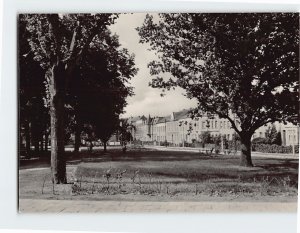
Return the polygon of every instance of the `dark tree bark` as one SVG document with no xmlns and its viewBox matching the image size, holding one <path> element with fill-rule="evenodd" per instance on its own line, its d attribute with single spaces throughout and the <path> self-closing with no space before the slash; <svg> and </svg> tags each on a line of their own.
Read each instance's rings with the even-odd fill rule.
<svg viewBox="0 0 300 233">
<path fill-rule="evenodd" d="M 40 150 L 41 152 L 44 151 L 44 142 L 43 137 L 42 135 L 40 142 Z"/>
<path fill-rule="evenodd" d="M 107 141 L 103 142 L 104 148 L 104 153 L 107 152 L 107 142 L 105 142 Z"/>
<path fill-rule="evenodd" d="M 34 146 L 34 150 L 35 154 L 38 154 L 39 150 L 39 142 L 38 138 L 35 137 L 33 140 L 34 142 L 33 141 Z"/>
<path fill-rule="evenodd" d="M 47 153 L 48 149 L 48 141 L 49 135 L 46 131 L 45 136 L 44 152 L 45 150 Z"/>
<path fill-rule="evenodd" d="M 65 71 L 62 63 L 58 63 L 52 67 L 50 78 L 51 79 L 50 86 L 50 92 L 51 96 L 50 105 L 50 110 L 51 132 L 51 161 L 52 179 L 54 183 L 58 184 L 67 182 L 66 175 L 66 164 L 64 150 L 64 142 L 65 138 L 64 125 L 64 93 Z"/>
<path fill-rule="evenodd" d="M 245 133 L 240 135 L 241 139 L 241 154 L 240 165 L 243 166 L 249 167 L 253 167 L 253 165 L 251 157 L 251 134 Z"/>
<path fill-rule="evenodd" d="M 25 123 L 25 143 L 26 153 L 26 157 L 30 157 L 30 130 L 29 121 L 26 120 Z"/>
<path fill-rule="evenodd" d="M 79 152 L 79 150 L 81 143 L 81 139 L 82 125 L 81 121 L 78 119 L 76 120 L 75 135 L 75 140 L 74 151 L 75 153 Z"/>
<path fill-rule="evenodd" d="M 93 145 L 92 140 L 90 140 L 89 149 L 89 150 L 91 153 L 93 149 Z"/>
</svg>

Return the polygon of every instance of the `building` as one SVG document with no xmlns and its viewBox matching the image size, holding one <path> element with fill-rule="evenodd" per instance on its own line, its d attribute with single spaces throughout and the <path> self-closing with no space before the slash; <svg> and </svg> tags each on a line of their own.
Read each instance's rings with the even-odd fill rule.
<svg viewBox="0 0 300 233">
<path fill-rule="evenodd" d="M 144 116 L 134 117 L 129 118 L 130 123 L 135 126 L 132 135 L 133 139 L 142 142 L 153 142 L 153 144 L 160 145 L 166 142 L 175 146 L 181 146 L 185 143 L 191 143 L 195 141 L 201 142 L 201 134 L 204 132 L 208 132 L 213 136 L 221 135 L 228 140 L 232 140 L 235 133 L 234 129 L 231 127 L 231 123 L 226 119 L 221 119 L 216 115 L 211 116 L 205 115 L 201 117 L 189 118 L 189 109 L 185 109 L 178 112 L 172 112 L 169 116 L 159 117 L 151 117 L 149 114 L 148 118 Z M 286 124 L 275 122 L 274 124 L 278 132 L 281 132 L 282 144 L 286 146 L 298 144 L 299 138 L 299 129 L 297 126 L 290 123 Z M 252 138 L 265 137 L 266 131 L 271 124 L 269 124 L 259 128 L 253 135 Z M 234 119 L 237 126 L 239 126 L 239 119 Z"/>
<path fill-rule="evenodd" d="M 134 126 L 132 130 L 132 136 L 133 140 L 138 141 L 146 142 L 147 141 L 152 141 L 150 130 L 151 130 L 151 119 L 147 118 L 143 115 L 143 116 L 134 117 L 130 117 L 128 120 L 128 122 Z"/>
</svg>

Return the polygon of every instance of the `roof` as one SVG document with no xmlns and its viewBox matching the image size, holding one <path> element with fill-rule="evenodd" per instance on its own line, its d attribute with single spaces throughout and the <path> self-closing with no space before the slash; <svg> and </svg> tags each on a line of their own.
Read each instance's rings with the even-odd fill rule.
<svg viewBox="0 0 300 233">
<path fill-rule="evenodd" d="M 189 111 L 191 110 L 185 109 L 184 110 L 177 112 L 173 112 L 174 116 L 174 121 L 182 119 L 189 118 Z"/>
<path fill-rule="evenodd" d="M 151 124 L 156 124 L 168 122 L 172 119 L 170 115 L 162 117 L 150 117 L 150 114 L 148 118 L 147 119 L 144 115 L 142 116 L 130 117 L 129 120 L 131 122 L 136 122 L 140 120 L 147 121 L 148 124 L 153 123 Z M 183 110 L 176 112 L 171 113 L 174 115 L 174 121 L 178 121 L 177 120 L 189 118 L 189 109 L 183 109 Z"/>
<path fill-rule="evenodd" d="M 165 122 L 165 118 L 163 117 L 156 117 L 153 122 L 155 124 L 164 123 Z"/>
<path fill-rule="evenodd" d="M 144 121 L 148 119 L 143 115 L 142 116 L 130 117 L 127 119 L 131 122 L 136 122 L 140 120 L 144 120 Z"/>
</svg>

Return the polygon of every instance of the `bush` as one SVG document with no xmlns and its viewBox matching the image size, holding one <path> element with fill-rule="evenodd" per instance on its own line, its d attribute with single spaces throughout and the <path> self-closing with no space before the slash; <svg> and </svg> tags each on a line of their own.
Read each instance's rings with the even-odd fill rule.
<svg viewBox="0 0 300 233">
<path fill-rule="evenodd" d="M 281 146 L 274 144 L 259 144 L 255 143 L 257 144 L 252 144 L 252 151 L 256 151 L 266 153 L 292 153 L 292 146 Z M 295 145 L 295 153 L 299 153 L 299 145 Z"/>
<path fill-rule="evenodd" d="M 213 140 L 211 135 L 210 132 L 206 131 L 204 132 L 202 132 L 200 138 L 201 136 L 201 141 L 204 143 L 213 143 Z"/>
<path fill-rule="evenodd" d="M 252 141 L 252 144 L 268 144 L 268 140 L 266 138 L 258 137 L 256 139 L 255 137 Z"/>
<path fill-rule="evenodd" d="M 197 148 L 201 148 L 205 146 L 203 143 L 196 141 L 193 143 L 193 147 Z"/>
<path fill-rule="evenodd" d="M 132 144 L 136 146 L 137 145 L 142 145 L 142 141 L 140 140 L 136 140 L 132 141 Z"/>
<path fill-rule="evenodd" d="M 205 148 L 210 149 L 215 148 L 215 144 L 211 143 L 207 143 L 206 145 L 205 143 Z"/>
<path fill-rule="evenodd" d="M 238 141 L 230 140 L 232 141 L 228 141 L 228 149 L 231 150 L 236 151 L 240 150 L 241 145 L 240 147 L 240 141 L 236 140 Z"/>
<path fill-rule="evenodd" d="M 171 147 L 175 145 L 175 144 L 170 142 L 164 141 L 162 142 L 160 142 L 160 146 L 164 146 Z M 182 147 L 182 144 L 181 145 Z M 186 145 L 185 144 L 185 146 L 186 146 Z"/>
</svg>

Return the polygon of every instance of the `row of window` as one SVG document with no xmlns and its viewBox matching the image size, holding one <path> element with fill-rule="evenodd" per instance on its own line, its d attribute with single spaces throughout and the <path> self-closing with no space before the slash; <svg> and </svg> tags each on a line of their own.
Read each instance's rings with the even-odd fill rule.
<svg viewBox="0 0 300 233">
<path fill-rule="evenodd" d="M 196 130 L 205 129 L 231 129 L 231 123 L 227 120 L 203 120 L 200 125 L 200 121 L 193 122 L 189 123 L 181 122 L 181 123 L 177 121 L 175 122 L 167 122 L 166 125 L 155 126 L 154 124 L 153 128 L 153 132 L 165 132 L 166 129 L 169 132 L 176 132 L 180 130 L 187 130 L 190 126 L 194 129 Z M 200 127 L 201 125 L 201 129 Z"/>
<path fill-rule="evenodd" d="M 153 135 L 153 140 L 159 141 L 162 142 L 166 140 L 169 142 L 175 143 L 179 143 L 183 141 L 183 140 L 188 142 L 192 142 L 193 138 L 194 139 L 198 141 L 201 141 L 201 139 L 200 135 L 196 134 L 190 134 L 192 135 L 176 133 L 174 134 L 168 134 L 166 138 L 165 135 Z M 232 140 L 232 134 L 225 134 L 224 133 L 223 138 L 225 138 L 228 140 Z M 212 136 L 218 136 L 219 134 L 215 133 L 217 134 L 212 134 Z"/>
</svg>

